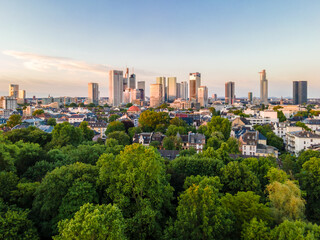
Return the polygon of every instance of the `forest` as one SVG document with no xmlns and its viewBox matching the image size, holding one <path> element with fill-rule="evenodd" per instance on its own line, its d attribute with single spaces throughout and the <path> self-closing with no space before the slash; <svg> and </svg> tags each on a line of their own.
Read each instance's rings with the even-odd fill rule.
<svg viewBox="0 0 320 240">
<path fill-rule="evenodd" d="M 164 239 L 189 240 L 206 239 L 265 239 L 269 240 L 320 239 L 320 152 L 308 150 L 301 153 L 298 157 L 289 155 L 283 151 L 279 160 L 272 157 L 248 158 L 237 157 L 239 150 L 237 139 L 230 138 L 231 125 L 229 121 L 215 115 L 208 124 L 197 129 L 188 126 L 182 121 L 175 118 L 170 120 L 166 114 L 152 111 L 144 111 L 139 118 L 140 127 L 136 127 L 114 120 L 108 125 L 106 141 L 92 142 L 93 132 L 85 121 L 77 128 L 68 123 L 56 124 L 52 133 L 46 133 L 33 126 L 0 133 L 0 239 L 82 239 Z M 177 158 L 169 161 L 161 156 L 156 146 L 143 146 L 132 142 L 133 134 L 145 131 L 163 131 L 167 137 L 165 149 L 179 149 L 179 143 L 176 138 L 176 134 L 191 131 L 205 134 L 207 143 L 205 149 L 199 153 L 193 150 L 182 150 Z M 278 141 L 267 128 L 257 127 L 258 131 L 264 131 L 270 141 L 278 145 Z"/>
</svg>

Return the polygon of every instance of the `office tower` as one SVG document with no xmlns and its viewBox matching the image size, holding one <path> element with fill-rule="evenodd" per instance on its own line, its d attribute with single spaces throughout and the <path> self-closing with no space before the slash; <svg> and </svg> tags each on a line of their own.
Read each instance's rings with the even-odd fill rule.
<svg viewBox="0 0 320 240">
<path fill-rule="evenodd" d="M 136 89 L 136 75 L 135 74 L 131 74 L 129 80 L 129 88 L 132 89 Z"/>
<path fill-rule="evenodd" d="M 125 91 L 128 87 L 129 89 L 129 82 L 128 84 L 129 80 L 128 82 L 129 74 L 129 68 L 126 68 L 126 72 L 124 77 L 123 80 L 123 91 Z"/>
<path fill-rule="evenodd" d="M 163 94 L 162 92 L 163 100 L 163 101 L 167 101 L 168 99 L 167 89 L 166 82 L 166 77 L 157 77 L 156 79 L 156 83 L 158 84 L 162 84 L 162 88 Z"/>
<path fill-rule="evenodd" d="M 195 73 L 190 73 L 189 76 L 189 96 L 190 100 L 198 101 L 197 100 L 197 91 L 201 84 L 201 74 L 197 72 Z"/>
<path fill-rule="evenodd" d="M 26 91 L 24 90 L 19 90 L 18 98 L 25 99 L 26 97 Z"/>
<path fill-rule="evenodd" d="M 132 100 L 131 95 L 131 89 L 128 88 L 124 90 L 123 95 L 123 103 L 128 104 L 126 103 L 131 103 L 131 98 Z"/>
<path fill-rule="evenodd" d="M 185 99 L 185 101 L 188 97 L 188 85 L 187 81 L 183 81 L 182 83 L 181 81 L 180 88 L 180 98 Z"/>
<path fill-rule="evenodd" d="M 233 104 L 235 99 L 235 83 L 231 81 L 230 82 L 226 82 L 225 85 L 225 103 L 228 104 Z"/>
<path fill-rule="evenodd" d="M 131 102 L 133 102 L 137 100 L 140 100 L 141 98 L 141 90 L 139 89 L 132 89 L 131 92 Z"/>
<path fill-rule="evenodd" d="M 114 106 L 118 106 L 122 103 L 123 89 L 123 71 L 114 70 L 110 70 L 109 73 L 109 100 L 113 107 Z"/>
<path fill-rule="evenodd" d="M 174 101 L 176 99 L 177 95 L 177 86 L 176 77 L 168 77 L 168 82 L 167 91 L 168 101 Z"/>
<path fill-rule="evenodd" d="M 248 102 L 252 102 L 253 98 L 253 93 L 252 92 L 248 92 Z"/>
<path fill-rule="evenodd" d="M 150 87 L 150 107 L 159 107 L 157 106 L 161 105 L 163 98 L 162 93 L 163 95 L 163 85 L 161 84 L 157 84 L 157 83 L 155 84 L 151 84 Z"/>
<path fill-rule="evenodd" d="M 144 102 L 145 98 L 145 81 L 138 81 L 137 84 L 137 88 L 140 90 L 141 94 L 141 100 L 143 100 Z"/>
<path fill-rule="evenodd" d="M 198 89 L 198 102 L 199 102 L 201 107 L 207 107 L 208 103 L 208 88 L 205 86 L 200 86 Z"/>
<path fill-rule="evenodd" d="M 297 104 L 295 105 L 307 103 L 307 81 L 293 81 L 293 104 Z"/>
<path fill-rule="evenodd" d="M 260 76 L 260 103 L 263 104 L 268 104 L 268 80 L 266 78 L 266 72 L 265 70 L 261 70 L 263 71 L 259 72 Z"/>
<path fill-rule="evenodd" d="M 100 104 L 99 103 L 99 87 L 98 83 L 88 83 L 88 104 L 92 103 L 96 105 Z"/>
<path fill-rule="evenodd" d="M 14 110 L 18 107 L 17 103 L 17 99 L 13 96 L 2 96 L 4 97 L 0 97 L 0 108 L 2 108 L 6 110 Z"/>
<path fill-rule="evenodd" d="M 181 98 L 181 83 L 176 83 L 176 92 L 177 90 L 176 94 L 176 98 Z"/>
<path fill-rule="evenodd" d="M 9 94 L 10 98 L 11 96 L 15 98 L 18 98 L 19 94 L 19 85 L 15 84 L 10 84 L 9 87 Z"/>
<path fill-rule="evenodd" d="M 212 94 L 212 99 L 213 101 L 217 101 L 217 94 Z"/>
</svg>

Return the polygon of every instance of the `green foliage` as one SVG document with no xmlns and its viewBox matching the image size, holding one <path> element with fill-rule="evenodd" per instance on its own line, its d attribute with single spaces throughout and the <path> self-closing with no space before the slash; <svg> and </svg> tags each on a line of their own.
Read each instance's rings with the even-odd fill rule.
<svg viewBox="0 0 320 240">
<path fill-rule="evenodd" d="M 192 147 L 190 148 L 185 150 L 181 150 L 179 153 L 179 156 L 191 156 L 196 154 L 198 152 Z"/>
<path fill-rule="evenodd" d="M 91 141 L 93 139 L 94 135 L 94 131 L 89 128 L 88 122 L 84 121 L 82 122 L 81 123 L 79 127 L 81 129 L 84 139 L 84 140 L 88 141 Z"/>
<path fill-rule="evenodd" d="M 266 178 L 268 178 L 270 183 L 277 181 L 277 182 L 284 183 L 288 180 L 289 176 L 283 170 L 273 167 L 271 168 L 270 168 L 266 175 Z"/>
<path fill-rule="evenodd" d="M 162 144 L 158 141 L 153 141 L 151 142 L 150 142 L 149 146 L 151 146 L 155 148 L 159 148 L 161 145 Z"/>
<path fill-rule="evenodd" d="M 120 116 L 116 114 L 114 114 L 110 116 L 109 119 L 109 123 L 113 122 L 117 119 L 121 117 Z"/>
<path fill-rule="evenodd" d="M 23 142 L 27 142 L 36 143 L 43 147 L 44 146 L 49 142 L 51 141 L 51 134 L 45 132 L 33 126 L 29 126 L 28 128 L 18 129 L 12 130 L 8 132 L 5 133 L 4 136 L 13 143 L 15 143 L 22 140 Z"/>
<path fill-rule="evenodd" d="M 179 127 L 187 127 L 187 123 L 183 120 L 177 117 L 175 117 L 170 120 L 170 125 L 169 127 L 173 125 Z"/>
<path fill-rule="evenodd" d="M 127 103 L 126 106 L 126 108 L 129 108 L 134 105 L 131 103 Z"/>
<path fill-rule="evenodd" d="M 148 111 L 145 111 L 140 114 L 139 121 L 140 126 L 144 132 L 151 132 L 155 130 L 157 126 L 157 125 L 161 124 L 168 125 L 169 121 L 169 116 L 167 113 L 163 112 L 158 112 L 152 111 L 146 110 Z"/>
<path fill-rule="evenodd" d="M 182 126 L 170 125 L 167 130 L 165 135 L 168 136 L 175 136 L 179 133 L 181 135 L 183 135 L 187 134 L 187 130 L 186 128 Z"/>
<path fill-rule="evenodd" d="M 58 220 L 57 216 L 59 212 L 59 207 L 61 206 L 63 199 L 67 194 L 69 190 L 73 185 L 75 181 L 79 181 L 88 182 L 95 186 L 97 180 L 98 174 L 98 168 L 94 166 L 82 163 L 76 163 L 74 164 L 60 167 L 55 169 L 44 177 L 41 183 L 37 189 L 35 195 L 35 199 L 33 205 L 33 210 L 34 214 L 37 214 L 38 218 L 37 220 L 41 231 L 42 236 L 50 236 L 52 232 L 56 232 L 56 225 L 59 219 Z M 78 196 L 83 198 L 86 196 Z"/>
<path fill-rule="evenodd" d="M 280 223 L 285 220 L 297 220 L 304 219 L 305 202 L 301 195 L 301 191 L 297 185 L 293 181 L 288 180 L 282 183 L 275 181 L 271 183 L 267 186 L 268 197 L 270 201 L 273 212 L 274 218 L 277 223 Z"/>
<path fill-rule="evenodd" d="M 179 150 L 181 147 L 181 138 L 176 136 L 171 136 L 169 137 L 165 137 L 163 140 L 162 145 L 165 150 Z"/>
<path fill-rule="evenodd" d="M 316 158 L 320 158 L 320 153 L 319 151 L 307 150 L 300 153 L 300 154 L 297 160 L 296 159 L 296 163 L 297 171 L 301 172 L 300 171 L 302 168 L 303 164 L 310 160 L 310 159 L 315 157 Z"/>
<path fill-rule="evenodd" d="M 241 233 L 241 239 L 244 240 L 271 240 L 270 232 L 270 228 L 267 225 L 267 223 L 261 220 L 257 220 L 257 218 L 253 218 L 250 222 L 245 222 L 242 227 L 243 229 Z"/>
<path fill-rule="evenodd" d="M 0 239 L 17 240 L 35 240 L 39 239 L 37 232 L 37 231 L 34 227 L 32 221 L 28 219 L 28 211 L 18 210 L 12 210 L 10 209 L 4 212 L 0 212 Z"/>
<path fill-rule="evenodd" d="M 21 119 L 22 117 L 20 115 L 14 114 L 10 116 L 6 123 L 6 125 L 10 128 L 12 128 L 22 123 Z"/>
<path fill-rule="evenodd" d="M 270 125 L 256 125 L 255 124 L 254 129 L 258 131 L 267 138 L 267 144 L 275 147 L 280 151 L 284 149 L 284 146 L 283 139 L 277 136 L 276 135 L 272 130 Z"/>
<path fill-rule="evenodd" d="M 223 190 L 223 192 L 227 192 L 233 194 L 237 193 L 239 191 L 252 191 L 256 193 L 257 193 L 261 192 L 259 179 L 256 176 L 252 171 L 250 171 L 249 167 L 243 163 L 235 162 L 231 162 L 221 169 L 221 181 L 224 185 Z"/>
<path fill-rule="evenodd" d="M 122 211 L 127 223 L 127 232 L 131 239 L 157 239 L 161 231 L 164 216 L 160 213 L 164 210 L 170 208 L 170 201 L 172 198 L 172 189 L 167 180 L 164 162 L 159 153 L 153 148 L 147 148 L 138 144 L 135 144 L 125 147 L 124 151 L 114 158 L 110 155 L 103 154 L 98 161 L 98 166 L 100 166 L 100 183 L 107 187 L 106 192 L 108 196 Z"/>
<path fill-rule="evenodd" d="M 201 184 L 201 181 L 198 186 L 194 184 L 187 189 L 179 198 L 179 203 L 177 209 L 177 219 L 174 225 L 174 231 L 178 239 L 189 239 L 193 240 L 204 239 L 225 239 L 232 230 L 232 219 L 230 214 L 221 204 L 218 194 L 218 190 L 211 185 Z"/>
<path fill-rule="evenodd" d="M 35 110 L 32 114 L 33 116 L 37 116 L 43 114 L 44 112 L 44 110 L 42 109 L 39 109 Z"/>
<path fill-rule="evenodd" d="M 130 142 L 130 138 L 125 132 L 121 131 L 116 131 L 109 133 L 107 136 L 108 138 L 117 140 L 119 144 L 124 146 L 129 145 L 131 141 Z"/>
<path fill-rule="evenodd" d="M 194 185 L 199 185 L 203 187 L 210 186 L 219 191 L 221 190 L 223 185 L 221 183 L 219 177 L 215 176 L 216 177 L 199 176 L 201 175 L 193 176 L 193 175 L 186 178 L 184 184 L 184 189 L 186 190 L 190 187 Z"/>
<path fill-rule="evenodd" d="M 272 239 L 283 240 L 296 240 L 301 239 L 312 240 L 319 239 L 320 237 L 320 227 L 315 224 L 307 223 L 300 221 L 290 221 L 286 220 L 278 226 L 274 228 L 271 232 Z"/>
<path fill-rule="evenodd" d="M 11 200 L 12 192 L 17 189 L 17 186 L 19 179 L 13 172 L 6 172 L 2 171 L 1 173 L 0 171 L 0 199 L 2 199 L 7 202 L 10 202 Z"/>
<path fill-rule="evenodd" d="M 133 138 L 135 134 L 142 133 L 142 131 L 140 127 L 133 127 L 128 129 L 128 133 L 130 137 L 131 140 Z"/>
<path fill-rule="evenodd" d="M 83 134 L 80 128 L 77 128 L 73 126 L 67 122 L 63 122 L 65 123 L 58 124 L 55 126 L 53 131 L 52 132 L 52 140 L 50 143 L 50 147 L 55 148 L 64 147 L 62 146 L 71 145 L 76 146 L 80 144 L 83 140 Z"/>
<path fill-rule="evenodd" d="M 283 122 L 287 120 L 285 116 L 282 111 L 277 111 L 277 117 L 279 120 L 279 122 Z"/>
<path fill-rule="evenodd" d="M 119 121 L 112 121 L 114 122 L 110 122 L 105 133 L 107 136 L 110 133 L 117 131 L 125 131 L 125 127 L 123 123 Z"/>
<path fill-rule="evenodd" d="M 124 233 L 125 225 L 123 217 L 120 210 L 116 207 L 111 205 L 102 205 L 84 204 L 72 219 L 59 222 L 59 235 L 55 236 L 53 240 L 79 240 L 77 239 L 86 240 L 116 240 L 125 240 L 126 238 Z"/>
<path fill-rule="evenodd" d="M 296 123 L 297 128 L 298 127 L 302 127 L 303 129 L 307 131 L 311 131 L 312 130 L 308 127 L 307 127 L 305 123 L 299 121 L 297 122 Z"/>
<path fill-rule="evenodd" d="M 56 119 L 54 118 L 49 118 L 47 121 L 47 125 L 54 126 L 57 124 Z"/>
<path fill-rule="evenodd" d="M 207 125 L 207 135 L 211 135 L 214 132 L 219 131 L 223 134 L 224 138 L 224 140 L 227 140 L 230 136 L 231 128 L 231 124 L 228 119 L 220 117 L 221 116 L 213 116 L 211 120 Z"/>
</svg>

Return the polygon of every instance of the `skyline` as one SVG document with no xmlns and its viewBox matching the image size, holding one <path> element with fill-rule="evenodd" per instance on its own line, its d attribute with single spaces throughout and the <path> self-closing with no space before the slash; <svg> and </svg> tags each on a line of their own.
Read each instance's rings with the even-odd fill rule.
<svg viewBox="0 0 320 240">
<path fill-rule="evenodd" d="M 219 97 L 224 95 L 224 83 L 233 80 L 236 84 L 236 97 L 246 97 L 249 92 L 253 92 L 253 97 L 259 97 L 259 71 L 266 69 L 268 76 L 270 97 L 292 97 L 292 81 L 307 80 L 309 85 L 308 98 L 319 97 L 320 84 L 318 71 L 320 67 L 319 50 L 320 33 L 316 31 L 320 18 L 317 14 L 320 9 L 320 3 L 316 1 L 284 1 L 280 3 L 273 1 L 254 3 L 247 1 L 210 2 L 206 1 L 194 5 L 191 1 L 160 2 L 134 1 L 108 2 L 80 3 L 73 1 L 53 3 L 35 0 L 27 3 L 16 1 L 2 3 L 0 11 L 0 27 L 2 35 L 0 42 L 0 95 L 7 95 L 9 83 L 18 84 L 27 91 L 27 97 L 34 95 L 38 97 L 55 96 L 86 96 L 88 82 L 99 82 L 100 97 L 108 97 L 108 70 L 124 70 L 129 66 L 131 74 L 133 67 L 138 81 L 146 81 L 146 95 L 149 96 L 149 85 L 156 82 L 156 76 L 177 77 L 177 82 L 188 81 L 190 72 L 200 72 L 202 76 L 202 84 L 208 86 L 209 96 L 216 92 Z"/>
</svg>

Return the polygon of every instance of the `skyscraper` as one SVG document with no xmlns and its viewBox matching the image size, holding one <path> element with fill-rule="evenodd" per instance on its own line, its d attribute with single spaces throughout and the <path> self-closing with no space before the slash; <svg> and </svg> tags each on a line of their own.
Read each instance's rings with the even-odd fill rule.
<svg viewBox="0 0 320 240">
<path fill-rule="evenodd" d="M 197 72 L 195 73 L 190 73 L 189 76 L 189 96 L 190 100 L 198 101 L 197 100 L 197 91 L 201 84 L 201 74 Z"/>
<path fill-rule="evenodd" d="M 199 102 L 201 107 L 207 107 L 208 103 L 208 88 L 205 86 L 200 86 L 198 89 L 198 102 Z"/>
<path fill-rule="evenodd" d="M 168 101 L 173 101 L 175 100 L 177 96 L 176 97 L 177 91 L 177 84 L 176 77 L 168 77 L 168 85 L 167 89 L 168 97 Z"/>
<path fill-rule="evenodd" d="M 293 104 L 302 104 L 307 103 L 307 81 L 293 81 Z"/>
<path fill-rule="evenodd" d="M 263 71 L 259 72 L 260 76 L 260 103 L 263 104 L 268 104 L 268 80 L 266 78 L 266 72 L 265 70 L 261 70 Z"/>
<path fill-rule="evenodd" d="M 98 83 L 88 83 L 88 101 L 89 105 L 91 103 L 98 105 L 99 103 L 99 87 Z"/>
<path fill-rule="evenodd" d="M 131 74 L 129 80 L 129 88 L 132 89 L 136 89 L 136 75 L 135 74 Z"/>
<path fill-rule="evenodd" d="M 19 96 L 19 85 L 15 84 L 10 84 L 9 87 L 9 96 L 11 97 L 18 98 Z"/>
<path fill-rule="evenodd" d="M 168 100 L 168 96 L 166 95 L 168 95 L 166 91 L 167 88 L 166 83 L 166 77 L 157 77 L 156 79 L 156 83 L 158 84 L 162 84 L 162 91 L 163 101 L 167 101 Z"/>
<path fill-rule="evenodd" d="M 225 85 L 225 103 L 228 104 L 233 104 L 235 99 L 235 83 L 231 81 L 230 82 L 226 82 Z"/>
<path fill-rule="evenodd" d="M 24 90 L 19 90 L 18 98 L 23 99 L 27 98 L 26 97 L 26 91 Z"/>
<path fill-rule="evenodd" d="M 129 68 L 126 68 L 126 72 L 124 77 L 123 80 L 123 91 L 125 91 L 128 87 L 129 89 L 129 82 L 128 84 L 129 80 L 128 82 L 129 76 Z"/>
<path fill-rule="evenodd" d="M 118 106 L 122 103 L 123 89 L 123 71 L 114 70 L 110 70 L 109 73 L 109 95 L 110 103 L 114 106 Z"/>
<path fill-rule="evenodd" d="M 248 92 L 248 102 L 252 102 L 253 98 L 253 93 L 252 92 Z"/>
<path fill-rule="evenodd" d="M 181 98 L 181 83 L 176 83 L 176 92 L 177 90 L 176 94 L 176 98 Z"/>
<path fill-rule="evenodd" d="M 180 96 L 181 98 L 186 100 L 188 97 L 188 85 L 187 81 L 183 81 L 182 83 L 181 81 L 180 88 L 180 92 L 181 96 Z"/>
<path fill-rule="evenodd" d="M 137 83 L 137 87 L 140 91 L 140 95 L 141 94 L 140 96 L 142 101 L 143 100 L 144 102 L 145 98 L 145 81 L 138 81 Z"/>
<path fill-rule="evenodd" d="M 161 105 L 163 98 L 162 94 L 163 92 L 163 85 L 161 84 L 157 84 L 157 83 L 155 84 L 151 84 L 150 87 L 150 107 L 159 107 L 157 106 Z"/>
</svg>

